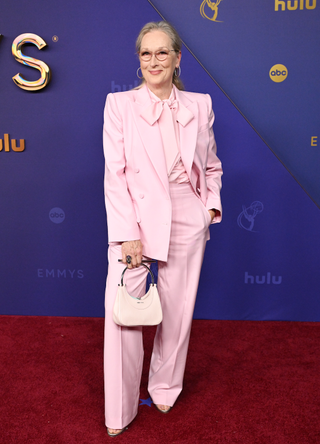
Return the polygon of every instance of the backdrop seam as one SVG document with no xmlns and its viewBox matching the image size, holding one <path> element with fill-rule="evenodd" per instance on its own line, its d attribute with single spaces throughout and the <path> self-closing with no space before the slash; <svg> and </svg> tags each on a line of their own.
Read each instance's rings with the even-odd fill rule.
<svg viewBox="0 0 320 444">
<path fill-rule="evenodd" d="M 233 101 L 220 85 L 211 74 L 188 46 L 183 39 L 181 39 L 182 43 L 193 57 L 199 64 L 226 97 L 251 127 L 259 137 L 269 149 L 277 159 L 289 173 L 298 184 L 312 201 L 320 210 L 320 204 L 318 204 L 304 187 L 290 170 L 284 163 L 271 147 L 261 135 L 258 131 Z M 157 8 L 152 2 L 151 0 L 147 0 L 149 4 L 153 7 L 163 20 L 167 21 L 165 18 Z"/>
</svg>

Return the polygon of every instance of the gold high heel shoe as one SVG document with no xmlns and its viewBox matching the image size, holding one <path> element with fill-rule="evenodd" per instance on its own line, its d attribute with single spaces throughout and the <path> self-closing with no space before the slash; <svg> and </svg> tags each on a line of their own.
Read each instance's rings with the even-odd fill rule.
<svg viewBox="0 0 320 444">
<path fill-rule="evenodd" d="M 167 406 L 167 409 L 163 410 L 165 409 L 160 409 L 157 404 L 154 404 L 154 405 L 159 412 L 160 410 L 160 412 L 165 414 L 169 412 L 170 411 L 172 407 L 171 406 Z"/>
<path fill-rule="evenodd" d="M 121 434 L 129 428 L 127 427 L 122 428 L 124 429 L 119 429 L 119 432 L 115 433 L 112 433 L 108 430 L 110 429 L 112 428 L 107 428 L 107 432 L 110 437 L 115 437 Z M 114 430 L 116 429 L 111 429 Z"/>
</svg>

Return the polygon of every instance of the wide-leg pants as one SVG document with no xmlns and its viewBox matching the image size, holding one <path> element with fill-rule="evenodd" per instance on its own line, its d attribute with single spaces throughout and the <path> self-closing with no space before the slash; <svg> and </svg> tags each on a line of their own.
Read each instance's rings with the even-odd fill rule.
<svg viewBox="0 0 320 444">
<path fill-rule="evenodd" d="M 158 261 L 158 287 L 163 313 L 163 322 L 157 327 L 150 366 L 148 390 L 154 403 L 172 406 L 175 402 L 182 389 L 184 373 L 195 301 L 206 242 L 209 238 L 210 215 L 201 200 L 195 194 L 190 184 L 173 184 L 169 185 L 172 204 L 172 224 L 168 257 L 167 262 Z M 110 244 L 108 254 L 109 265 L 106 289 L 105 312 L 104 376 L 105 384 L 105 419 L 107 428 L 121 429 L 130 423 L 137 414 L 139 401 L 139 392 L 143 360 L 142 327 L 121 327 L 115 324 L 112 318 L 113 306 L 124 265 L 117 261 L 121 256 L 121 244 Z M 147 271 L 143 266 L 125 272 L 125 280 L 129 294 L 135 297 L 144 295 Z"/>
</svg>

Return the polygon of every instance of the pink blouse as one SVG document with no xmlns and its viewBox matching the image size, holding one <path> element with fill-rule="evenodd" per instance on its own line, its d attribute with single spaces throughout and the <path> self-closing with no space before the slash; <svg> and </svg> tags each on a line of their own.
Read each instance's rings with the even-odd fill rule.
<svg viewBox="0 0 320 444">
<path fill-rule="evenodd" d="M 149 88 L 147 88 L 150 95 L 151 101 L 159 106 L 160 110 L 156 114 L 160 114 L 158 120 L 159 127 L 162 137 L 164 151 L 167 162 L 168 172 L 168 178 L 169 182 L 180 183 L 186 183 L 190 182 L 181 158 L 180 151 L 179 124 L 176 117 L 179 104 L 176 100 L 174 88 L 173 87 L 169 99 L 161 101 Z M 165 112 L 164 110 L 165 103 L 168 105 L 172 116 L 172 125 L 171 123 L 171 119 L 164 118 L 163 114 L 169 109 L 167 107 Z M 175 135 L 175 141 L 170 138 L 170 134 Z M 169 165 L 168 166 L 168 158 L 170 164 L 173 159 L 173 164 Z"/>
</svg>

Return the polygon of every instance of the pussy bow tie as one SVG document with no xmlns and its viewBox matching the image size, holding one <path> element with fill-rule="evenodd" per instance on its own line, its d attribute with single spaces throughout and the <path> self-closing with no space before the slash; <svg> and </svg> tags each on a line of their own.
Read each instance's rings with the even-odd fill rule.
<svg viewBox="0 0 320 444">
<path fill-rule="evenodd" d="M 170 101 L 172 100 L 167 100 L 163 101 L 159 101 L 153 102 L 141 112 L 141 116 L 145 121 L 151 125 L 158 121 L 162 113 L 165 102 L 171 110 L 175 110 L 175 116 L 177 121 L 183 125 L 181 126 L 185 126 L 194 118 L 193 113 L 176 100 Z"/>
</svg>

